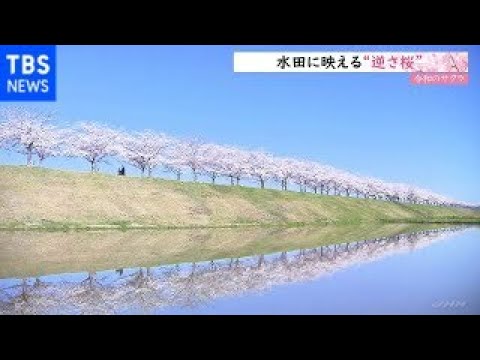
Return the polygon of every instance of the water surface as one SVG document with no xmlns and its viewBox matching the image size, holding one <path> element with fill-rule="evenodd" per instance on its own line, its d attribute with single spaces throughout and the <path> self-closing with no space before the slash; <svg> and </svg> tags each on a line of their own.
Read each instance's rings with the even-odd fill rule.
<svg viewBox="0 0 480 360">
<path fill-rule="evenodd" d="M 88 232 L 50 233 L 16 232 L 0 234 L 0 313 L 5 314 L 335 314 L 391 313 L 396 314 L 471 314 L 480 313 L 480 263 L 476 260 L 480 251 L 480 232 L 479 228 L 454 226 L 435 229 L 427 226 L 395 224 L 382 226 L 329 226 L 313 228 L 266 228 L 148 232 Z"/>
</svg>

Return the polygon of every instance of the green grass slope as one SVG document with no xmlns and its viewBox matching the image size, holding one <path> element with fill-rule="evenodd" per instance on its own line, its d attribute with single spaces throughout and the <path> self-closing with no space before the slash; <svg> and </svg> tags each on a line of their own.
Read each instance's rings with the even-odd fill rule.
<svg viewBox="0 0 480 360">
<path fill-rule="evenodd" d="M 245 225 L 292 225 L 324 223 L 399 222 L 480 222 L 480 212 L 471 210 L 395 203 L 382 201 L 332 196 L 323 196 L 306 193 L 287 192 L 232 186 L 215 185 L 148 178 L 122 177 L 107 175 L 13 166 L 0 166 L 0 227 L 5 229 L 16 228 L 29 228 L 150 227 L 215 227 Z"/>
</svg>

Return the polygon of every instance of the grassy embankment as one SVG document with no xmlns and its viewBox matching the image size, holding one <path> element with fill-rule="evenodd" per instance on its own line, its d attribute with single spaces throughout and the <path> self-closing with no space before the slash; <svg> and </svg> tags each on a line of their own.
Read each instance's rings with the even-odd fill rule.
<svg viewBox="0 0 480 360">
<path fill-rule="evenodd" d="M 14 166 L 0 166 L 0 229 L 49 229 L 148 228 L 181 228 L 255 226 L 290 226 L 331 223 L 340 224 L 381 223 L 480 223 L 480 211 L 432 206 L 403 204 L 390 202 L 334 196 L 322 196 L 309 193 L 284 192 L 276 190 L 264 190 L 246 187 L 215 185 L 148 178 L 122 177 L 103 174 L 96 174 Z"/>
</svg>

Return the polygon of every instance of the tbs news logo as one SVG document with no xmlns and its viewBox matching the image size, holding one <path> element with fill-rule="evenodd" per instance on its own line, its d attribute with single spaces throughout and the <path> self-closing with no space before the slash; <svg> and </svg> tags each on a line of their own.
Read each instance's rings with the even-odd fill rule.
<svg viewBox="0 0 480 360">
<path fill-rule="evenodd" d="M 56 48 L 54 45 L 16 46 L 4 46 L 0 45 L 0 101 L 56 101 Z"/>
</svg>

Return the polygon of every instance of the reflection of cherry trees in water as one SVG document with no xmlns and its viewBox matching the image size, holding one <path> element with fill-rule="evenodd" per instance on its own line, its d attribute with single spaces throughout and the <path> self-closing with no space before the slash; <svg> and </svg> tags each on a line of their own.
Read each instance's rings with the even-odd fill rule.
<svg viewBox="0 0 480 360">
<path fill-rule="evenodd" d="M 157 303 L 157 298 L 159 297 L 163 298 L 164 296 L 162 287 L 159 287 L 155 278 L 153 271 L 150 267 L 145 268 L 140 268 L 125 278 L 119 278 L 120 281 L 123 281 L 123 285 L 120 287 L 120 291 L 117 291 L 116 296 L 124 302 L 131 303 L 136 313 L 147 313 L 154 309 Z"/>
<path fill-rule="evenodd" d="M 40 314 L 63 313 L 90 314 L 112 314 L 121 312 L 150 313 L 169 307 L 193 308 L 204 305 L 218 298 L 268 290 L 273 286 L 295 282 L 308 281 L 334 272 L 355 264 L 372 261 L 385 256 L 426 246 L 452 232 L 464 228 L 455 227 L 441 230 L 430 230 L 354 242 L 326 245 L 311 249 L 304 249 L 267 255 L 263 254 L 242 258 L 233 258 L 197 263 L 157 267 L 158 268 L 118 269 L 110 274 L 89 272 L 85 278 L 79 281 L 59 281 L 51 282 L 39 279 L 23 279 L 12 285 L 0 288 L 0 314 Z"/>
<path fill-rule="evenodd" d="M 6 313 L 23 314 L 28 315 L 37 313 L 36 309 L 41 308 L 46 308 L 53 306 L 57 303 L 57 299 L 51 294 L 51 290 L 49 284 L 43 282 L 38 278 L 33 279 L 20 279 L 16 284 L 0 289 L 0 313 Z M 10 310 L 5 311 L 6 307 Z"/>
</svg>

